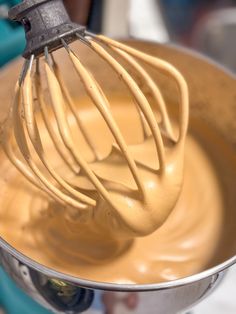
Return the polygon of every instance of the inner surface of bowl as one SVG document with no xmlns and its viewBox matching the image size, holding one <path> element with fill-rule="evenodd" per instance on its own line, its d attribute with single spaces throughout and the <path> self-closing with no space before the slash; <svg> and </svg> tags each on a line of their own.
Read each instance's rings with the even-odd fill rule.
<svg viewBox="0 0 236 314">
<path fill-rule="evenodd" d="M 6 159 L 5 155 L 1 151 L 2 179 L 0 215 L 1 219 L 0 233 L 3 238 L 22 253 L 48 267 L 81 278 L 103 282 L 130 283 L 146 284 L 172 280 L 189 276 L 217 265 L 235 255 L 236 249 L 235 212 L 236 196 L 234 192 L 236 168 L 235 152 L 233 146 L 235 142 L 235 118 L 233 114 L 236 110 L 235 99 L 235 79 L 210 63 L 173 48 L 138 42 L 131 42 L 135 47 L 167 60 L 178 68 L 186 79 L 190 89 L 190 126 L 186 149 L 186 167 L 184 191 L 173 214 L 169 218 L 164 226 L 149 238 L 138 239 L 136 249 L 129 253 L 129 263 L 121 256 L 114 261 L 109 261 L 88 267 L 84 261 L 78 263 L 84 244 L 73 236 L 76 232 L 76 223 L 72 235 L 66 234 L 62 210 L 46 200 L 17 174 L 13 167 Z M 140 131 L 135 113 L 130 105 L 131 99 L 126 89 L 107 66 L 85 47 L 75 45 L 75 49 L 102 86 L 110 101 L 117 119 L 123 122 L 125 112 L 126 123 L 138 126 L 130 129 L 126 137 L 129 143 L 140 141 Z M 60 62 L 63 74 L 73 97 L 81 108 L 85 120 L 98 146 L 102 137 L 109 143 L 108 136 L 101 123 L 98 133 L 93 128 L 94 119 L 97 119 L 93 109 L 85 100 L 84 92 L 79 81 L 68 62 L 65 52 L 59 51 L 55 58 Z M 176 87 L 172 81 L 150 69 L 148 69 L 159 85 L 168 104 L 169 109 L 175 120 L 178 103 Z M 4 102 L 3 116 L 11 98 L 19 66 L 18 64 L 6 70 L 2 75 L 9 86 L 0 87 L 0 93 Z M 153 263 L 145 264 L 139 257 L 144 247 L 145 247 Z M 57 219 L 52 218 L 50 226 L 45 230 L 45 212 L 49 209 Z M 133 279 L 132 272 L 136 266 L 139 271 L 141 265 L 144 271 Z M 19 191 L 7 197 L 9 181 L 14 187 L 14 191 Z M 26 207 L 20 201 L 21 198 L 31 211 L 24 211 Z M 27 229 L 31 233 L 27 237 Z M 205 165 L 202 169 L 198 164 Z M 20 228 L 17 226 L 21 220 Z"/>
</svg>

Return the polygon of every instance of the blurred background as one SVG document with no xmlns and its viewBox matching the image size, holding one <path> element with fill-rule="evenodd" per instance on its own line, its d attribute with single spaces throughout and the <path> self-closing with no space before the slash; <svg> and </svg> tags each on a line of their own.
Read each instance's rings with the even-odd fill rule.
<svg viewBox="0 0 236 314">
<path fill-rule="evenodd" d="M 225 65 L 231 70 L 236 71 L 236 45 L 234 39 L 236 32 L 236 0 L 124 0 L 64 0 L 72 19 L 75 21 L 88 26 L 89 29 L 95 32 L 101 32 L 109 36 L 118 37 L 131 37 L 145 39 L 163 43 L 174 42 L 193 48 L 206 54 Z M 0 0 L 0 66 L 2 66 L 20 54 L 24 48 L 24 36 L 22 28 L 18 24 L 8 21 L 7 16 L 8 8 L 20 2 L 20 0 Z"/>
<path fill-rule="evenodd" d="M 91 31 L 99 33 L 100 32 L 112 37 L 123 38 L 132 37 L 138 39 L 142 39 L 165 43 L 173 42 L 188 47 L 192 48 L 209 56 L 218 62 L 224 65 L 230 70 L 236 72 L 236 0 L 63 0 L 73 21 L 86 25 Z M 17 0 L 0 0 L 0 68 L 4 66 L 23 52 L 25 44 L 24 32 L 21 26 L 8 20 L 8 11 L 10 7 L 21 1 Z M 208 313 L 221 314 L 236 314 L 236 300 L 234 296 L 236 289 L 236 267 L 229 271 L 228 276 L 225 281 L 215 293 L 194 309 L 194 314 L 204 314 Z M 0 297 L 3 296 L 0 291 Z M 3 273 L 0 278 L 3 278 Z"/>
</svg>

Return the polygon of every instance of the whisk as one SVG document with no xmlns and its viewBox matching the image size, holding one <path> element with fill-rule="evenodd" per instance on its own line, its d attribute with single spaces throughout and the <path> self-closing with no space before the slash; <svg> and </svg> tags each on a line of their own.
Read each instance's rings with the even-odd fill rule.
<svg viewBox="0 0 236 314">
<path fill-rule="evenodd" d="M 16 85 L 14 101 L 5 127 L 3 144 L 8 157 L 15 166 L 29 181 L 67 209 L 79 213 L 79 217 L 88 212 L 99 218 L 99 223 L 129 237 L 144 235 L 151 233 L 165 221 L 173 208 L 180 194 L 183 178 L 183 166 L 184 144 L 187 132 L 189 103 L 187 83 L 177 69 L 167 62 L 156 57 L 148 55 L 124 44 L 100 35 L 95 35 L 87 31 L 84 27 L 71 22 L 64 7 L 62 0 L 26 0 L 10 10 L 10 18 L 24 24 L 27 42 L 27 46 L 23 55 L 26 59 L 20 76 Z M 74 40 L 78 40 L 92 50 L 110 66 L 127 88 L 133 99 L 142 123 L 144 138 L 143 144 L 136 145 L 143 151 L 146 145 L 152 145 L 157 156 L 155 169 L 143 164 L 133 153 L 134 147 L 128 145 L 112 113 L 110 104 L 102 88 L 69 45 Z M 135 188 L 127 188 L 114 178 L 108 180 L 96 172 L 95 163 L 105 164 L 110 157 L 100 159 L 81 121 L 79 109 L 75 104 L 64 82 L 60 67 L 54 59 L 53 52 L 60 48 L 65 48 L 69 58 L 81 81 L 87 94 L 102 116 L 114 139 L 113 149 L 130 172 L 131 177 L 135 184 Z M 143 63 L 167 75 L 177 83 L 179 94 L 179 105 L 178 132 L 174 131 L 161 90 L 148 72 L 142 65 Z M 73 133 L 70 127 L 68 109 L 73 116 L 85 140 L 93 153 L 94 157 L 92 161 L 86 160 L 75 142 Z M 38 122 L 38 114 L 42 117 L 43 124 L 55 150 L 67 168 L 63 176 L 54 165 L 54 161 L 48 158 L 44 143 L 45 138 Z M 127 69 L 116 60 L 115 54 L 137 73 L 147 88 L 155 104 L 155 110 L 159 112 L 162 121 L 157 121 L 154 111 L 144 93 Z M 49 101 L 45 96 L 42 85 L 44 81 L 41 63 L 44 63 Z M 74 185 L 72 178 L 78 178 Z"/>
</svg>

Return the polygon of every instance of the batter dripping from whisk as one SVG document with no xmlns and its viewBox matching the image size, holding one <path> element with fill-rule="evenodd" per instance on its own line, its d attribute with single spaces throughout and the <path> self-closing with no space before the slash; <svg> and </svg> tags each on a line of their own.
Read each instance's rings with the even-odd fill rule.
<svg viewBox="0 0 236 314">
<path fill-rule="evenodd" d="M 89 95 L 96 107 L 91 105 L 91 100 L 81 98 L 78 104 L 73 103 L 69 96 L 58 69 L 53 61 L 46 63 L 46 72 L 53 110 L 46 108 L 38 64 L 35 77 L 35 90 L 42 115 L 34 115 L 33 109 L 32 78 L 29 70 L 21 86 L 17 86 L 16 99 L 6 130 L 5 150 L 12 161 L 32 183 L 48 193 L 55 201 L 40 194 L 27 182 L 11 170 L 9 180 L 5 188 L 1 217 L 4 222 L 0 228 L 1 233 L 7 241 L 30 257 L 52 268 L 88 279 L 121 283 L 149 283 L 174 279 L 195 273 L 204 268 L 214 252 L 220 232 L 223 207 L 219 186 L 211 164 L 201 147 L 189 136 L 185 152 L 185 142 L 188 120 L 188 91 L 185 81 L 176 69 L 162 61 L 101 37 L 139 73 L 151 91 L 152 96 L 159 108 L 151 108 L 145 96 L 126 70 L 95 42 L 91 42 L 92 48 L 108 62 L 122 78 L 136 101 L 137 108 L 133 102 L 124 97 L 113 97 L 110 105 L 99 85 L 66 45 L 70 57 Z M 161 93 L 147 72 L 135 61 L 134 57 L 163 69 L 178 81 L 181 98 L 179 125 L 179 131 L 173 131 Z M 15 208 L 17 201 L 19 213 L 16 219 L 10 219 Z M 22 161 L 15 149 L 16 142 L 26 162 Z M 204 170 L 204 177 L 198 175 L 199 164 Z M 41 165 L 32 149 L 32 144 L 42 162 Z M 183 185 L 183 174 L 184 154 L 186 159 L 184 181 Z M 201 198 L 205 190 L 208 190 L 207 197 Z M 159 110 L 162 121 L 157 124 Z M 79 121 L 73 119 L 79 111 Z M 70 106 L 72 113 L 67 111 L 66 106 Z M 214 206 L 208 207 L 214 198 Z M 81 129 L 78 135 L 78 121 Z M 158 130 L 161 123 L 163 131 Z M 96 106 L 103 117 L 99 116 Z M 48 171 L 42 168 L 42 163 Z M 203 245 L 207 240 L 208 246 Z"/>
<path fill-rule="evenodd" d="M 165 113 L 166 130 L 167 136 L 165 140 L 147 99 L 132 77 L 107 51 L 94 41 L 90 41 L 91 48 L 107 62 L 122 79 L 135 100 L 142 121 L 146 126 L 144 142 L 132 147 L 128 146 L 116 122 L 111 113 L 109 103 L 97 82 L 66 44 L 65 44 L 72 62 L 79 75 L 88 95 L 100 113 L 114 138 L 113 148 L 110 154 L 101 160 L 97 158 L 90 164 L 83 156 L 80 145 L 76 147 L 66 113 L 63 92 L 60 82 L 58 70 L 53 71 L 53 66 L 48 59 L 46 66 L 46 73 L 52 105 L 61 139 L 71 157 L 80 168 L 80 172 L 72 177 L 73 183 L 69 182 L 70 178 L 64 179 L 54 169 L 44 150 L 42 137 L 34 115 L 33 92 L 31 77 L 31 70 L 27 72 L 26 76 L 16 89 L 16 97 L 12 112 L 13 129 L 19 149 L 27 164 L 22 164 L 20 170 L 29 178 L 28 170 L 31 170 L 30 179 L 47 189 L 52 196 L 75 210 L 89 221 L 92 220 L 95 225 L 95 233 L 99 239 L 100 232 L 102 237 L 109 234 L 111 238 L 123 238 L 125 242 L 129 242 L 135 237 L 150 234 L 163 224 L 175 206 L 180 193 L 183 179 L 184 145 L 188 122 L 188 91 L 185 81 L 178 71 L 168 63 L 107 39 L 101 36 L 99 38 L 120 55 L 135 69 L 140 72 L 146 85 L 150 85 L 151 90 L 161 105 L 161 113 Z M 179 136 L 174 136 L 163 100 L 157 86 L 148 74 L 135 60 L 133 56 L 167 73 L 177 82 L 180 92 L 180 99 Z M 39 65 L 36 74 L 36 85 L 37 97 L 47 126 L 51 124 L 47 116 L 40 82 Z M 42 163 L 52 178 L 64 189 L 60 191 L 35 162 L 35 158 L 28 143 L 27 135 Z M 19 162 L 10 149 L 10 142 L 6 140 L 6 152 L 15 165 L 19 167 Z M 154 161 L 152 166 L 142 154 L 148 149 Z M 119 173 L 116 178 L 109 177 L 109 173 L 113 175 L 118 163 Z M 152 146 L 156 152 L 156 157 L 152 152 Z M 20 110 L 24 112 L 23 116 L 19 114 Z M 72 185 L 76 183 L 76 190 Z M 46 54 L 46 59 L 50 58 Z"/>
</svg>

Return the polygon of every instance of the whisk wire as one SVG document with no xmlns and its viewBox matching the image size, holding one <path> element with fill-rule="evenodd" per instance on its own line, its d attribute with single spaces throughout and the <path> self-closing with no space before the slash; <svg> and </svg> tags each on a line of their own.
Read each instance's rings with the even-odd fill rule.
<svg viewBox="0 0 236 314">
<path fill-rule="evenodd" d="M 21 86 L 26 76 L 28 71 L 32 71 L 31 70 L 33 63 L 34 59 L 34 55 L 30 55 L 32 56 L 28 59 L 25 59 L 24 66 L 23 64 L 22 70 L 20 74 L 18 82 L 19 82 L 19 86 Z"/>
<path fill-rule="evenodd" d="M 178 70 L 168 62 L 153 56 L 153 57 L 149 55 L 149 58 L 145 58 L 148 56 L 143 52 L 139 51 L 131 47 L 116 41 L 108 38 L 102 35 L 99 35 L 95 37 L 89 32 L 89 36 L 93 37 L 93 39 L 100 41 L 105 44 L 109 47 L 112 46 L 122 50 L 134 57 L 145 63 L 150 65 L 155 68 L 160 70 L 165 74 L 167 74 L 175 80 L 179 89 L 180 95 L 179 126 L 180 124 L 179 132 L 179 136 L 176 144 L 185 142 L 186 135 L 188 126 L 189 108 L 189 96 L 187 84 L 185 80 Z"/>
<path fill-rule="evenodd" d="M 168 136 L 174 141 L 175 137 L 171 123 L 169 117 L 167 110 L 167 107 L 164 99 L 159 87 L 148 73 L 133 57 L 124 51 L 120 49 L 111 46 L 110 48 L 115 51 L 118 55 L 122 56 L 125 61 L 139 74 L 142 80 L 142 82 L 145 82 L 145 86 L 148 87 L 154 100 L 156 105 L 160 112 L 164 128 Z"/>
<path fill-rule="evenodd" d="M 39 67 L 39 59 L 37 59 L 36 62 L 36 71 L 34 79 L 35 79 L 36 91 L 37 102 L 38 102 L 40 110 L 42 114 L 43 120 L 49 135 L 53 143 L 55 148 L 59 155 L 71 171 L 75 174 L 79 173 L 79 168 L 76 166 L 74 161 L 65 150 L 63 143 L 61 140 L 60 136 L 54 130 L 51 119 L 50 118 L 51 115 L 48 114 L 48 109 L 46 104 L 44 100 L 42 88 L 41 84 L 40 75 L 39 69 L 37 70 Z"/>
<path fill-rule="evenodd" d="M 148 124 L 152 132 L 154 139 L 156 147 L 160 167 L 157 171 L 161 172 L 165 170 L 165 157 L 164 146 L 162 138 L 159 127 L 153 112 L 146 98 L 143 93 L 129 73 L 103 48 L 99 45 L 92 41 L 92 46 L 95 52 L 103 58 L 115 71 L 126 85 L 136 100 L 136 102 L 140 109 L 143 113 Z"/>
<path fill-rule="evenodd" d="M 29 68 L 23 84 L 19 91 L 21 95 L 17 104 L 13 109 L 13 116 L 16 140 L 23 156 L 31 169 L 36 176 L 49 190 L 68 204 L 77 208 L 81 209 L 85 209 L 86 207 L 83 203 L 79 202 L 82 200 L 84 202 L 94 206 L 96 202 L 92 200 L 82 193 L 75 191 L 62 179 L 57 174 L 50 165 L 45 157 L 43 148 L 39 133 L 34 116 L 33 108 L 32 106 L 33 102 L 32 95 L 32 88 L 30 76 L 30 68 Z M 69 196 L 62 192 L 55 186 L 48 181 L 45 176 L 41 171 L 34 160 L 29 148 L 26 137 L 26 132 L 23 126 L 25 123 L 26 129 L 30 140 L 41 161 L 47 168 L 52 177 L 66 190 L 73 195 L 74 198 L 69 197 Z M 19 113 L 21 102 L 23 104 L 24 114 L 24 118 Z"/>
<path fill-rule="evenodd" d="M 95 160 L 99 160 L 99 155 L 84 125 L 83 126 L 83 121 L 81 120 L 80 115 L 68 90 L 62 76 L 59 68 L 52 54 L 53 68 L 55 73 L 58 81 L 60 85 L 65 101 L 72 113 L 76 121 L 77 125 L 85 140 L 89 147 L 91 152 L 94 156 Z"/>
<path fill-rule="evenodd" d="M 75 190 L 60 177 L 50 164 L 44 150 L 35 118 L 33 110 L 33 101 L 31 81 L 26 75 L 26 80 L 28 80 L 28 86 L 23 85 L 23 103 L 25 115 L 25 122 L 29 137 L 33 146 L 39 157 L 41 161 L 44 165 L 51 175 L 53 179 L 64 188 L 64 190 L 68 192 L 80 202 L 81 201 L 87 203 L 87 205 L 95 205 L 96 203 L 82 193 Z"/>
<path fill-rule="evenodd" d="M 104 93 L 100 93 L 101 89 L 98 83 L 91 75 L 82 64 L 78 56 L 74 56 L 76 55 L 70 51 L 69 55 L 70 55 L 72 62 L 76 69 L 78 74 L 80 77 L 84 85 L 88 95 L 90 96 L 93 102 L 103 117 L 110 130 L 114 137 L 127 162 L 131 172 L 137 185 L 140 195 L 140 196 L 144 194 L 144 190 L 138 171 L 137 167 L 135 162 L 131 156 L 127 145 L 122 134 L 119 129 L 115 121 L 109 108 L 108 101 Z"/>
<path fill-rule="evenodd" d="M 71 153 L 73 157 L 74 157 L 78 164 L 91 182 L 99 192 L 106 201 L 114 208 L 115 207 L 110 198 L 109 193 L 91 169 L 88 164 L 81 155 L 81 153 L 73 142 L 72 137 L 64 109 L 65 105 L 64 104 L 63 96 L 61 91 L 60 86 L 56 78 L 55 74 L 50 67 L 46 63 L 45 65 L 46 69 L 46 73 L 50 95 L 59 131 L 65 145 Z"/>
</svg>

